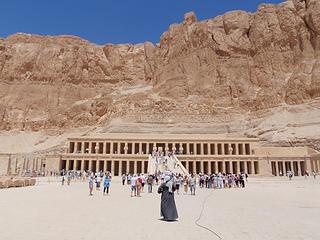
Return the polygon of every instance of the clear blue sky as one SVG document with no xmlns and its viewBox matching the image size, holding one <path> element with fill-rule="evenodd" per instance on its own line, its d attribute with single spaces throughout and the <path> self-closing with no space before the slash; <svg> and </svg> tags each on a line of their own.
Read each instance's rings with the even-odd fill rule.
<svg viewBox="0 0 320 240">
<path fill-rule="evenodd" d="M 280 3 L 284 0 L 6 0 L 1 2 L 0 11 L 0 37 L 5 37 L 14 33 L 21 32 L 45 35 L 61 35 L 63 34 L 79 36 L 92 42 L 100 44 L 111 43 L 140 43 L 146 41 L 157 43 L 162 33 L 167 30 L 170 24 L 182 22 L 184 13 L 191 11 L 195 12 L 199 20 L 210 18 L 224 13 L 228 11 L 238 9 L 255 12 L 259 4 L 266 2 L 269 3 Z"/>
</svg>

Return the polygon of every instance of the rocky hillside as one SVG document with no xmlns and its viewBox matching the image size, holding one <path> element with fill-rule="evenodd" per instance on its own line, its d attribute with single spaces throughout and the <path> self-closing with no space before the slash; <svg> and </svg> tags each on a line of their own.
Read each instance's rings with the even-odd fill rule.
<svg viewBox="0 0 320 240">
<path fill-rule="evenodd" d="M 16 34 L 0 40 L 0 128 L 3 134 L 7 135 L 8 131 L 45 132 L 56 130 L 61 134 L 70 130 L 85 127 L 98 129 L 103 132 L 114 131 L 130 131 L 205 132 L 230 133 L 260 137 L 269 142 L 291 141 L 296 142 L 316 142 L 319 137 L 320 117 L 320 0 L 290 0 L 279 5 L 262 4 L 255 14 L 236 10 L 206 21 L 198 21 L 194 13 L 187 13 L 182 23 L 173 25 L 161 36 L 159 44 L 155 45 L 149 42 L 136 45 L 96 45 L 74 36 L 43 36 L 24 34 Z"/>
</svg>

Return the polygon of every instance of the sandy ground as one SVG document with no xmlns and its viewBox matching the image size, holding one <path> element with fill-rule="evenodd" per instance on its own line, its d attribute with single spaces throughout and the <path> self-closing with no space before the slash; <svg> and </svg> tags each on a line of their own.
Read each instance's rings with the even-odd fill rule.
<svg viewBox="0 0 320 240">
<path fill-rule="evenodd" d="M 113 179 L 110 196 L 103 196 L 101 191 L 94 191 L 94 196 L 88 196 L 87 183 L 74 183 L 70 186 L 62 186 L 56 182 L 49 182 L 46 178 L 33 187 L 0 190 L 0 240 L 10 240 L 57 239 L 61 240 L 82 239 L 161 239 L 218 239 L 215 235 L 193 224 L 201 212 L 203 200 L 207 198 L 203 214 L 200 223 L 210 228 L 219 234 L 222 239 L 304 239 L 320 239 L 320 176 L 317 180 L 300 178 L 289 181 L 285 178 L 251 178 L 246 189 L 225 189 L 219 190 L 197 189 L 197 195 L 193 196 L 181 194 L 175 196 L 179 214 L 179 221 L 168 223 L 160 220 L 159 211 L 160 196 L 154 192 L 153 194 L 144 193 L 141 198 L 130 198 L 129 186 L 122 186 L 119 179 Z"/>
</svg>

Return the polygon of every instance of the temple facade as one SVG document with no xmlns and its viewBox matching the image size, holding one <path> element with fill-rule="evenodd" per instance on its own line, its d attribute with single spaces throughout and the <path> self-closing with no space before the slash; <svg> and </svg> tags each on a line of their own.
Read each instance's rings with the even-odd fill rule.
<svg viewBox="0 0 320 240">
<path fill-rule="evenodd" d="M 6 161 L 8 165 L 7 172 L 13 173 L 19 171 L 43 171 L 47 172 L 64 170 L 87 171 L 108 171 L 117 176 L 127 173 L 148 173 L 149 155 L 156 151 L 160 151 L 164 153 L 173 152 L 177 158 L 189 173 L 234 173 L 245 172 L 251 175 L 275 175 L 273 176 L 285 175 L 288 170 L 292 171 L 297 176 L 304 175 L 306 171 L 311 172 L 320 172 L 320 157 L 319 153 L 312 149 L 307 147 L 267 147 L 261 146 L 259 139 L 253 138 L 226 138 L 211 134 L 139 134 L 107 133 L 103 136 L 95 137 L 90 137 L 69 138 L 65 153 L 54 155 L 46 155 L 36 156 L 32 159 L 23 159 L 23 165 L 17 163 L 19 159 L 12 155 L 8 155 Z M 1 158 L 6 159 L 4 155 Z M 19 169 L 15 168 L 20 165 Z"/>
</svg>

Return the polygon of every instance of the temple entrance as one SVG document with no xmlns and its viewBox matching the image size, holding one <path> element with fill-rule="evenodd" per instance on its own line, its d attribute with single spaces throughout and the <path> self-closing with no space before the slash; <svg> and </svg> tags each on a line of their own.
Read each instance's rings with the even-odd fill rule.
<svg viewBox="0 0 320 240">
<path fill-rule="evenodd" d="M 272 175 L 277 176 L 276 167 L 276 162 L 271 162 Z"/>
<path fill-rule="evenodd" d="M 232 164 L 233 174 L 237 174 L 238 173 L 238 169 L 237 162 L 232 162 Z"/>
<path fill-rule="evenodd" d="M 76 170 L 79 171 L 81 170 L 81 160 L 77 160 L 76 163 Z"/>
<path fill-rule="evenodd" d="M 214 161 L 212 161 L 211 163 L 210 161 L 211 167 L 211 173 L 216 173 L 216 165 Z"/>
<path fill-rule="evenodd" d="M 259 174 L 259 164 L 256 160 L 254 163 L 254 168 L 255 174 Z"/>
<path fill-rule="evenodd" d="M 89 160 L 85 160 L 84 163 L 84 170 L 87 171 L 89 170 Z"/>
<path fill-rule="evenodd" d="M 189 169 L 189 173 L 194 173 L 193 164 L 193 162 L 189 161 L 188 164 Z"/>
<path fill-rule="evenodd" d="M 304 176 L 305 174 L 305 170 L 306 172 L 305 167 L 305 162 L 300 162 L 301 175 Z"/>
<path fill-rule="evenodd" d="M 142 162 L 141 161 L 137 161 L 137 172 L 138 174 L 142 173 Z"/>
<path fill-rule="evenodd" d="M 114 176 L 119 176 L 119 161 L 115 161 L 114 164 Z"/>
<path fill-rule="evenodd" d="M 122 161 L 121 173 L 123 174 L 127 174 L 127 161 Z"/>
<path fill-rule="evenodd" d="M 112 161 L 107 161 L 107 164 L 106 169 L 108 172 L 112 172 Z"/>
<path fill-rule="evenodd" d="M 104 161 L 99 161 L 99 167 L 98 171 L 104 171 Z"/>
<path fill-rule="evenodd" d="M 96 172 L 97 168 L 96 170 L 96 160 L 92 160 L 91 163 L 91 172 Z"/>
<path fill-rule="evenodd" d="M 293 162 L 293 168 L 294 176 L 299 176 L 298 167 L 298 162 Z"/>
<path fill-rule="evenodd" d="M 247 161 L 247 170 L 248 174 L 252 174 L 252 163 L 249 161 Z"/>
<path fill-rule="evenodd" d="M 69 160 L 69 165 L 68 170 L 71 171 L 69 170 L 74 170 L 74 160 Z"/>
<path fill-rule="evenodd" d="M 144 173 L 148 173 L 148 161 L 144 161 Z"/>
<path fill-rule="evenodd" d="M 286 172 L 291 171 L 291 162 L 285 162 L 285 168 Z"/>
<path fill-rule="evenodd" d="M 60 165 L 60 170 L 66 170 L 66 160 L 61 160 Z"/>
<path fill-rule="evenodd" d="M 219 161 L 218 162 L 218 172 L 223 173 L 223 162 Z"/>
<path fill-rule="evenodd" d="M 240 161 L 240 172 L 244 173 L 245 172 L 244 163 L 245 162 Z"/>
<path fill-rule="evenodd" d="M 203 168 L 203 170 L 205 174 L 209 174 L 208 169 L 208 162 L 204 162 L 203 165 L 204 170 Z"/>
<path fill-rule="evenodd" d="M 134 174 L 135 173 L 134 168 L 134 166 L 135 162 L 133 161 L 129 161 L 129 172 L 130 174 Z"/>
<path fill-rule="evenodd" d="M 230 168 L 230 162 L 225 162 L 225 165 L 226 173 L 231 173 Z"/>
<path fill-rule="evenodd" d="M 202 162 L 198 161 L 196 163 L 196 172 L 198 175 L 201 171 L 201 163 Z"/>
</svg>

